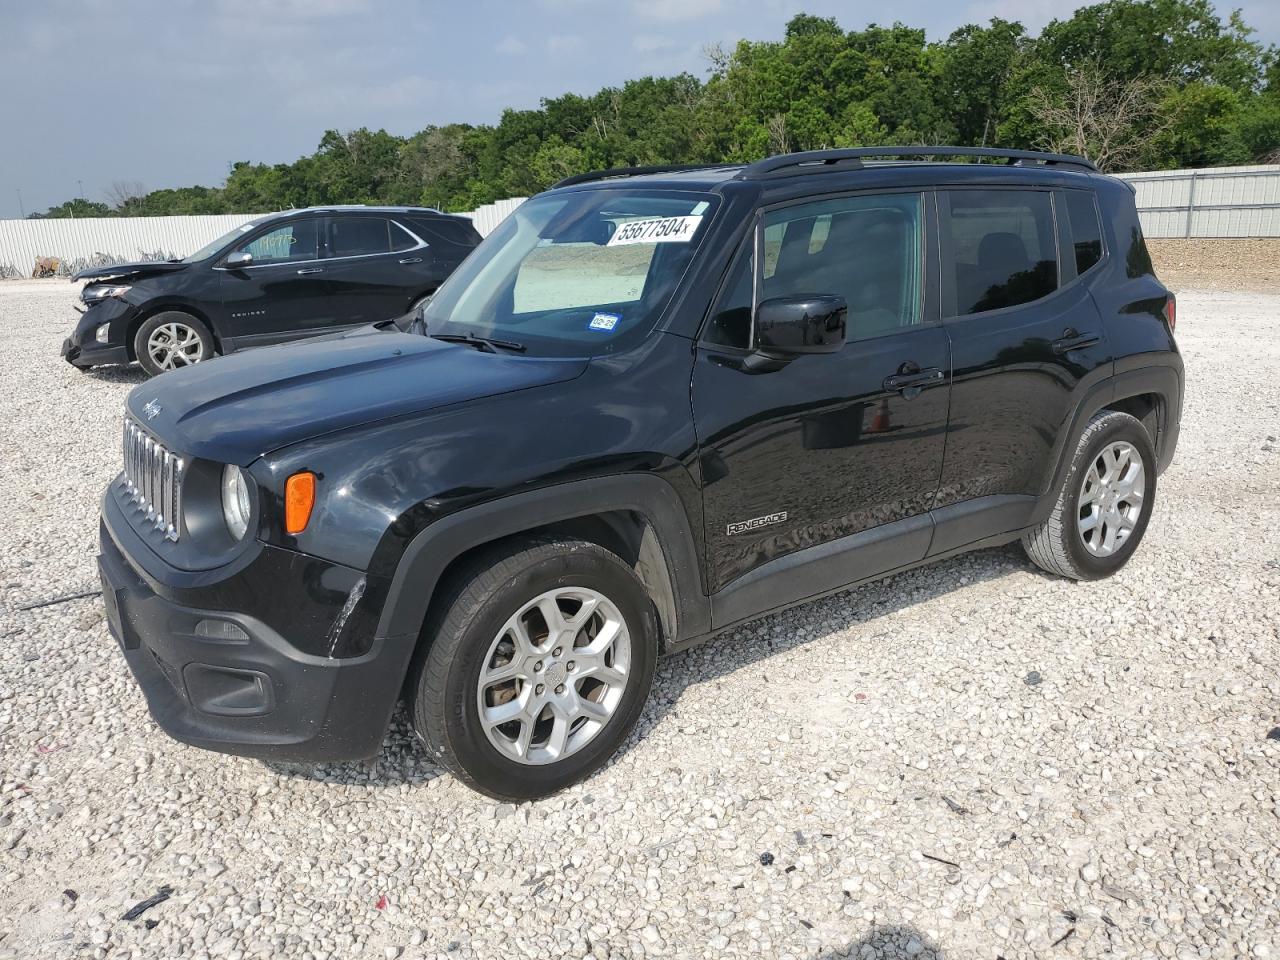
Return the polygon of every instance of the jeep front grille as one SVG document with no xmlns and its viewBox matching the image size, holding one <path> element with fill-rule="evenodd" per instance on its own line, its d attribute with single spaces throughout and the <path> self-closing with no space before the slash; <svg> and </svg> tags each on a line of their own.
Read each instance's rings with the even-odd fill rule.
<svg viewBox="0 0 1280 960">
<path fill-rule="evenodd" d="M 124 488 L 131 502 L 168 540 L 177 541 L 180 535 L 182 482 L 185 468 L 184 459 L 170 452 L 131 419 L 126 417 L 124 423 L 123 454 L 124 465 L 123 476 Z"/>
</svg>

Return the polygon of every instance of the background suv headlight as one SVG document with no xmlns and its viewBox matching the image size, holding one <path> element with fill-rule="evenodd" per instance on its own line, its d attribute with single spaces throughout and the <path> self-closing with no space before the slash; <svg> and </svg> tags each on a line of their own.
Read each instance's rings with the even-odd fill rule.
<svg viewBox="0 0 1280 960">
<path fill-rule="evenodd" d="M 248 531 L 251 515 L 250 487 L 245 473 L 240 467 L 233 465 L 225 465 L 222 473 L 221 496 L 223 513 L 228 531 L 234 540 L 242 540 Z"/>
<path fill-rule="evenodd" d="M 94 304 L 110 298 L 121 298 L 131 289 L 131 285 L 88 285 L 81 292 L 81 300 L 88 304 Z"/>
</svg>

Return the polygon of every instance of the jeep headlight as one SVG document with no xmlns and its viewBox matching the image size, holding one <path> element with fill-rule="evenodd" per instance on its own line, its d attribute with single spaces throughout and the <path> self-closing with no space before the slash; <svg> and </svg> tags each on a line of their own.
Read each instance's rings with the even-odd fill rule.
<svg viewBox="0 0 1280 960">
<path fill-rule="evenodd" d="M 111 298 L 121 298 L 131 289 L 131 285 L 115 285 L 102 284 L 86 286 L 81 293 L 82 301 L 88 304 L 95 304 Z"/>
<path fill-rule="evenodd" d="M 228 531 L 234 540 L 242 540 L 248 531 L 251 516 L 250 493 L 249 483 L 242 468 L 234 465 L 225 465 L 222 473 L 221 496 L 223 513 Z"/>
</svg>

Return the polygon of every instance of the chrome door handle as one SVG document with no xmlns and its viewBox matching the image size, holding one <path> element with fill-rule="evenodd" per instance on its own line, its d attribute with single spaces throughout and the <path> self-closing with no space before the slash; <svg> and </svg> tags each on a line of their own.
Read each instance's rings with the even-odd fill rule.
<svg viewBox="0 0 1280 960">
<path fill-rule="evenodd" d="M 419 257 L 412 257 L 408 258 L 399 259 L 399 263 L 404 264 L 421 263 L 423 258 Z"/>
<path fill-rule="evenodd" d="M 883 382 L 883 389 L 887 391 L 903 391 L 917 387 L 923 387 L 934 383 L 941 382 L 944 378 L 944 372 L 938 368 L 929 368 L 923 370 L 907 371 L 903 373 L 887 377 Z"/>
<path fill-rule="evenodd" d="M 323 272 L 323 268 L 317 268 L 308 268 L 300 269 L 296 271 L 298 275 L 318 274 Z"/>
</svg>

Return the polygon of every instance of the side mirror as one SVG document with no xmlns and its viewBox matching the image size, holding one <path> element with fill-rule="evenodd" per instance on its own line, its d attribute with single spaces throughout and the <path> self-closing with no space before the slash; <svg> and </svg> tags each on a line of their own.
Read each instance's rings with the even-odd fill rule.
<svg viewBox="0 0 1280 960">
<path fill-rule="evenodd" d="M 237 269 L 251 265 L 253 261 L 253 256 L 250 252 L 244 251 L 231 253 L 224 261 L 224 266 L 231 269 Z"/>
<path fill-rule="evenodd" d="M 755 349 L 771 359 L 788 359 L 800 355 L 839 352 L 846 342 L 847 303 L 843 297 L 834 295 L 812 295 L 770 299 L 758 305 L 755 320 Z"/>
</svg>

